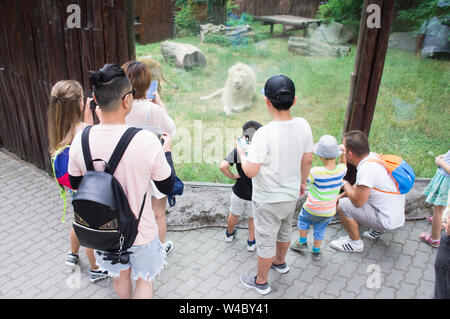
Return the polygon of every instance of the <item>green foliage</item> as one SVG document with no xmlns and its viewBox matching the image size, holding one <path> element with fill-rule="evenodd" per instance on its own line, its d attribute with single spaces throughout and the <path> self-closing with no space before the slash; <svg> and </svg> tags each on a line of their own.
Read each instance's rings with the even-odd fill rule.
<svg viewBox="0 0 450 319">
<path fill-rule="evenodd" d="M 438 0 L 415 0 L 411 8 L 403 10 L 399 10 L 397 14 L 397 20 L 401 23 L 408 23 L 410 27 L 416 30 L 427 20 L 436 15 L 437 7 Z"/>
<path fill-rule="evenodd" d="M 178 10 L 175 15 L 175 23 L 177 31 L 178 36 L 186 36 L 195 35 L 199 33 L 199 27 L 197 19 L 194 13 L 194 9 L 192 4 L 192 0 L 178 0 L 177 3 Z"/>
<path fill-rule="evenodd" d="M 206 35 L 205 38 L 204 43 L 211 43 L 219 45 L 223 47 L 229 47 L 231 46 L 231 42 L 229 38 L 225 35 L 216 34 Z"/>
<path fill-rule="evenodd" d="M 331 0 L 326 3 L 319 6 L 319 8 L 317 16 L 318 18 L 326 21 L 326 23 L 334 22 L 338 22 L 351 28 L 355 31 L 358 32 L 360 22 L 363 3 L 363 0 Z"/>
</svg>

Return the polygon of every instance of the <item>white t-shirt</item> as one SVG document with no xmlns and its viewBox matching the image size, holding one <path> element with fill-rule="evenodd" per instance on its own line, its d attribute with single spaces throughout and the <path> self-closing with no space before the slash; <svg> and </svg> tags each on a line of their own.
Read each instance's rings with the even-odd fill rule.
<svg viewBox="0 0 450 319">
<path fill-rule="evenodd" d="M 175 123 L 171 117 L 158 105 L 153 103 L 149 100 L 145 99 L 137 99 L 139 100 L 134 100 L 131 111 L 126 117 L 126 124 L 132 126 L 148 130 L 154 133 L 159 134 L 164 132 L 168 133 L 172 138 L 175 133 L 176 129 Z"/>
<path fill-rule="evenodd" d="M 155 134 L 142 130 L 136 134 L 128 146 L 121 160 L 118 165 L 114 175 L 121 185 L 128 200 L 131 209 L 137 218 L 143 201 L 144 196 L 149 189 L 149 180 L 161 181 L 168 178 L 171 173 L 171 169 L 167 161 L 161 144 Z M 113 151 L 122 136 L 128 127 L 127 125 L 107 125 L 101 124 L 92 127 L 89 138 L 90 147 L 92 159 L 102 159 L 108 162 Z M 158 229 L 151 203 L 151 198 L 148 193 L 140 222 L 138 228 L 138 234 L 133 245 L 140 245 L 148 243 L 158 236 Z M 81 143 L 82 130 L 74 138 L 70 148 L 68 170 L 69 174 L 76 177 L 84 175 L 86 170 Z M 105 163 L 101 162 L 94 162 L 94 168 L 99 171 L 104 170 Z"/>
<path fill-rule="evenodd" d="M 301 162 L 304 153 L 308 153 L 313 151 L 313 140 L 311 128 L 308 122 L 302 118 L 295 118 L 288 121 L 273 121 L 257 130 L 254 135 L 249 149 L 247 158 L 249 162 L 262 164 L 260 171 L 252 180 L 253 189 L 252 192 L 252 200 L 257 202 L 268 203 L 282 202 L 295 200 L 299 199 L 301 179 Z"/>
<path fill-rule="evenodd" d="M 406 195 L 387 194 L 373 189 L 373 188 L 377 188 L 383 191 L 392 192 L 398 192 L 394 181 L 386 169 L 382 164 L 374 162 L 366 162 L 365 159 L 378 159 L 378 154 L 371 152 L 368 156 L 359 163 L 357 167 L 356 185 L 363 185 L 371 188 L 370 194 L 367 202 L 380 211 L 379 220 L 386 229 L 395 229 L 404 225 L 405 221 L 405 209 Z"/>
</svg>

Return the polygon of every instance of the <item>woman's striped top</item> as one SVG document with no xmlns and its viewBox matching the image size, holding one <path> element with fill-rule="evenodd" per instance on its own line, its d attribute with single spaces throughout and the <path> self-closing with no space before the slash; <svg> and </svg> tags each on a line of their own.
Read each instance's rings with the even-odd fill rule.
<svg viewBox="0 0 450 319">
<path fill-rule="evenodd" d="M 304 205 L 304 209 L 314 216 L 329 217 L 335 215 L 336 209 L 337 198 L 340 192 L 340 189 L 343 183 L 343 179 L 347 172 L 347 168 L 345 164 L 340 163 L 334 170 L 329 170 L 324 167 L 313 167 L 311 170 L 308 178 L 309 190 L 307 199 Z"/>
</svg>

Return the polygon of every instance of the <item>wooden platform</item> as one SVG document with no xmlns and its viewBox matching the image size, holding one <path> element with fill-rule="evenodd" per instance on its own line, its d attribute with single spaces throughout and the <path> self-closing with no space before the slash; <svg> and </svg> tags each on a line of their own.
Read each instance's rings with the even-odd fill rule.
<svg viewBox="0 0 450 319">
<path fill-rule="evenodd" d="M 273 36 L 273 28 L 274 24 L 282 24 L 283 27 L 288 26 L 292 26 L 295 30 L 304 29 L 304 36 L 306 36 L 307 28 L 310 24 L 315 23 L 321 24 L 322 20 L 315 19 L 297 16 L 287 15 L 274 15 L 270 16 L 254 16 L 254 21 L 261 21 L 265 25 L 270 25 L 270 32 Z M 283 34 L 285 29 L 283 28 Z"/>
</svg>

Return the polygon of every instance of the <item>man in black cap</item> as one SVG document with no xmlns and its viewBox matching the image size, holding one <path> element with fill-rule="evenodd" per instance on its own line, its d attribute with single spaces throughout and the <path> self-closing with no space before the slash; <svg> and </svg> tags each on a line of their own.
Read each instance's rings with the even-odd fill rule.
<svg viewBox="0 0 450 319">
<path fill-rule="evenodd" d="M 312 164 L 313 140 L 310 126 L 305 119 L 291 117 L 290 108 L 296 103 L 295 86 L 291 79 L 283 75 L 279 75 L 270 78 L 265 85 L 264 92 L 267 109 L 274 120 L 258 129 L 255 133 L 247 155 L 237 142 L 237 150 L 242 162 L 242 168 L 246 176 L 252 179 L 252 198 L 254 215 L 255 233 L 258 258 L 258 271 L 257 276 L 242 274 L 240 280 L 245 287 L 253 289 L 261 294 L 268 294 L 271 289 L 268 283 L 268 275 L 271 268 L 281 273 L 285 273 L 289 271 L 285 258 L 292 236 L 292 221 L 298 198 L 305 193 L 307 178 Z"/>
</svg>

